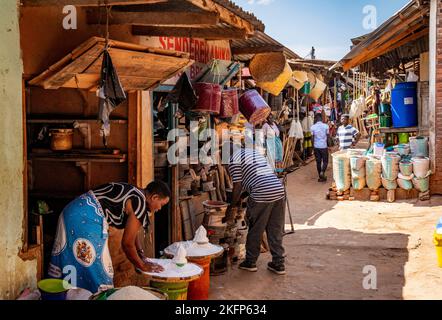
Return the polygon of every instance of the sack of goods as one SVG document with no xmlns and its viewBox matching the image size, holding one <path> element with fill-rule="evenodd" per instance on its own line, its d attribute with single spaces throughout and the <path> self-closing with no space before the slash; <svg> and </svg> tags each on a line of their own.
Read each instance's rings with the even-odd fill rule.
<svg viewBox="0 0 442 320">
<path fill-rule="evenodd" d="M 399 163 L 399 165 L 400 173 L 404 176 L 409 176 L 413 175 L 413 164 L 412 162 L 407 160 L 404 160 Z"/>
<path fill-rule="evenodd" d="M 412 189 L 413 189 L 413 183 L 412 181 L 414 177 L 414 176 L 412 173 L 410 176 L 406 176 L 401 173 L 399 173 L 397 182 L 399 187 L 404 190 L 408 191 Z"/>
<path fill-rule="evenodd" d="M 351 175 L 350 160 L 346 152 L 337 152 L 332 154 L 333 162 L 333 175 L 337 190 L 340 192 L 343 192 L 349 190 L 351 185 Z"/>
<path fill-rule="evenodd" d="M 427 175 L 430 169 L 430 159 L 425 157 L 414 157 L 413 159 L 412 157 L 413 168 L 413 172 L 416 178 L 425 178 Z"/>
<path fill-rule="evenodd" d="M 386 179 L 382 176 L 382 184 L 385 189 L 390 191 L 391 190 L 396 190 L 398 186 L 397 184 L 397 180 L 396 179 L 392 180 Z"/>
<path fill-rule="evenodd" d="M 363 189 L 366 185 L 366 170 L 365 166 L 366 158 L 363 156 L 352 156 L 350 159 L 350 163 L 353 189 L 358 191 Z"/>
<path fill-rule="evenodd" d="M 382 185 L 381 174 L 382 176 L 382 163 L 378 158 L 374 157 L 370 157 L 366 162 L 366 175 L 367 185 L 370 190 L 374 191 L 379 189 Z"/>
<path fill-rule="evenodd" d="M 410 140 L 409 145 L 410 143 L 410 150 L 413 157 L 428 157 L 429 155 L 429 138 L 427 137 L 412 137 L 408 140 Z"/>
<path fill-rule="evenodd" d="M 382 158 L 382 175 L 384 179 L 391 180 L 395 180 L 398 178 L 399 170 L 399 162 L 401 161 L 401 157 L 398 154 L 394 153 L 386 153 Z"/>
<path fill-rule="evenodd" d="M 432 173 L 431 171 L 428 171 L 426 176 L 424 177 L 416 177 L 418 176 L 413 177 L 413 184 L 414 186 L 419 192 L 424 193 L 428 191 L 429 191 L 430 177 Z"/>
</svg>

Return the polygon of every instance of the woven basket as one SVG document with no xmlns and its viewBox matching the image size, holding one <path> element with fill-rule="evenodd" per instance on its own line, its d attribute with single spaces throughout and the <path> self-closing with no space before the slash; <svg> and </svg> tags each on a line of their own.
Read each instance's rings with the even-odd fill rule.
<svg viewBox="0 0 442 320">
<path fill-rule="evenodd" d="M 316 76 L 313 72 L 309 72 L 307 73 L 308 81 L 310 83 L 310 87 L 312 91 L 316 85 L 317 80 Z"/>
<path fill-rule="evenodd" d="M 292 71 L 290 67 L 287 63 L 285 68 L 283 72 L 279 75 L 275 81 L 269 82 L 262 82 L 258 81 L 257 86 L 274 95 L 274 96 L 278 96 L 282 91 L 285 87 L 291 78 L 292 76 Z"/>
<path fill-rule="evenodd" d="M 310 93 L 310 97 L 314 99 L 314 100 L 318 100 L 322 95 L 327 87 L 325 83 L 318 79 L 316 79 L 316 84 Z"/>
<path fill-rule="evenodd" d="M 300 90 L 308 80 L 307 73 L 303 71 L 294 71 L 292 75 L 292 77 L 289 81 L 289 82 L 292 86 L 298 90 Z"/>
<path fill-rule="evenodd" d="M 277 80 L 279 76 L 287 70 L 288 64 L 284 55 L 282 52 L 272 52 L 270 53 L 264 53 L 255 55 L 255 56 L 251 62 L 249 67 L 252 77 L 258 82 L 273 82 Z"/>
</svg>

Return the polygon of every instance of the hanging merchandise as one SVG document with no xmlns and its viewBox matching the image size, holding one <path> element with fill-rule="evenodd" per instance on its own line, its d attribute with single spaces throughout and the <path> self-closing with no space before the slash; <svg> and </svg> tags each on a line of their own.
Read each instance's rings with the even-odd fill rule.
<svg viewBox="0 0 442 320">
<path fill-rule="evenodd" d="M 188 77 L 186 72 L 183 73 L 176 84 L 173 90 L 169 94 L 166 99 L 167 102 L 178 103 L 181 110 L 185 112 L 190 110 L 194 108 L 197 102 L 197 97 L 190 81 Z"/>
<path fill-rule="evenodd" d="M 325 83 L 318 79 L 316 79 L 316 83 L 314 87 L 311 91 L 309 96 L 315 100 L 318 100 L 322 95 L 327 87 Z"/>
<path fill-rule="evenodd" d="M 195 86 L 195 90 L 197 94 L 198 99 L 195 107 L 192 111 L 199 112 L 206 112 L 214 114 L 220 114 L 221 104 L 222 87 L 218 84 L 206 83 L 196 83 Z"/>
<path fill-rule="evenodd" d="M 308 77 L 306 72 L 302 71 L 294 71 L 292 75 L 292 78 L 290 82 L 291 85 L 298 90 L 302 89 L 305 84 L 308 80 Z"/>
<path fill-rule="evenodd" d="M 103 143 L 107 148 L 107 138 L 110 134 L 110 115 L 116 107 L 126 100 L 126 95 L 120 81 L 116 71 L 113 65 L 111 57 L 106 47 L 103 53 L 103 60 L 101 70 L 101 75 L 100 84 L 98 92 L 99 102 L 99 113 L 98 117 L 102 124 L 100 135 L 103 137 Z"/>
<path fill-rule="evenodd" d="M 239 113 L 239 105 L 238 90 L 236 89 L 227 89 L 222 92 L 221 97 L 221 106 L 220 117 L 223 118 L 230 118 Z"/>
<path fill-rule="evenodd" d="M 259 93 L 255 90 L 249 90 L 242 95 L 239 100 L 240 107 L 240 111 L 252 125 L 263 123 L 271 113 L 271 109 Z"/>
<path fill-rule="evenodd" d="M 199 112 L 205 112 L 217 115 L 221 112 L 222 87 L 219 83 L 220 81 L 220 77 L 219 64 L 218 60 L 213 60 L 210 71 L 213 76 L 213 83 L 200 82 L 194 85 L 197 96 L 197 102 L 194 111 Z"/>
</svg>

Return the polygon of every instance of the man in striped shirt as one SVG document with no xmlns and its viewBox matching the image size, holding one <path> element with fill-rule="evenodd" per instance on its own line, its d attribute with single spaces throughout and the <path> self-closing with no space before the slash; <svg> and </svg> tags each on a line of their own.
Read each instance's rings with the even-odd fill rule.
<svg viewBox="0 0 442 320">
<path fill-rule="evenodd" d="M 252 149 L 240 149 L 233 153 L 230 159 L 230 163 L 228 169 L 232 178 L 234 186 L 231 206 L 228 209 L 227 217 L 230 216 L 231 209 L 239 205 L 242 191 L 246 191 L 249 195 L 247 210 L 247 218 L 249 225 L 249 229 L 246 246 L 246 260 L 240 264 L 240 269 L 254 272 L 258 271 L 256 263 L 260 254 L 262 237 L 264 232 L 267 231 L 268 241 L 273 259 L 268 265 L 269 270 L 278 274 L 285 274 L 284 257 L 284 250 L 282 242 L 285 224 L 285 189 L 264 157 L 259 152 Z"/>
<path fill-rule="evenodd" d="M 356 146 L 361 137 L 361 135 L 359 131 L 351 125 L 350 126 L 349 119 L 350 119 L 349 115 L 345 114 L 341 116 L 341 120 L 342 126 L 338 128 L 337 134 L 339 141 L 339 147 L 341 151 L 349 149 Z"/>
</svg>

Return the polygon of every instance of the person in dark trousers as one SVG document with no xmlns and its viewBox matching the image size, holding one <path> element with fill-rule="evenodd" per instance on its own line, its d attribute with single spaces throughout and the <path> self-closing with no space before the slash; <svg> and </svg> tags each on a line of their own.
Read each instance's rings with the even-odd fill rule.
<svg viewBox="0 0 442 320">
<path fill-rule="evenodd" d="M 313 142 L 314 148 L 314 152 L 316 160 L 318 173 L 319 177 L 318 182 L 327 182 L 326 171 L 328 166 L 329 158 L 329 153 L 328 146 L 327 142 L 330 134 L 328 125 L 322 122 L 322 114 L 316 114 L 315 119 L 315 124 L 311 128 Z"/>
<path fill-rule="evenodd" d="M 246 191 L 249 195 L 247 207 L 247 219 L 249 226 L 249 230 L 246 245 L 246 260 L 240 264 L 239 268 L 247 271 L 254 272 L 258 271 L 256 263 L 261 252 L 261 243 L 264 232 L 267 232 L 268 241 L 272 257 L 272 262 L 268 263 L 268 269 L 273 272 L 279 275 L 285 274 L 285 251 L 282 243 L 285 225 L 285 191 L 282 184 L 268 163 L 266 158 L 260 153 L 252 149 L 241 149 L 234 151 L 232 145 L 229 145 L 232 155 L 229 160 L 228 170 L 232 178 L 234 186 L 232 197 L 232 202 L 226 213 L 227 219 L 230 219 L 232 215 L 232 209 L 239 206 L 242 192 Z"/>
</svg>

